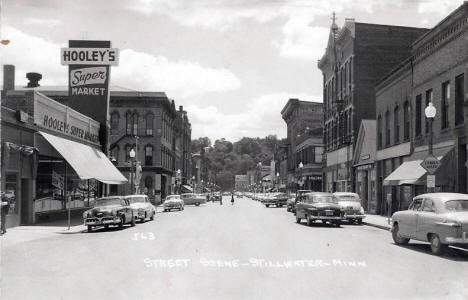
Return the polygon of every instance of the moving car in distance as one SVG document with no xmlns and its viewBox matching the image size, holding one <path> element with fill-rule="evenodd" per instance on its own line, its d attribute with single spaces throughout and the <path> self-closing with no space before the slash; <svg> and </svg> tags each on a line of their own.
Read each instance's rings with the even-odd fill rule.
<svg viewBox="0 0 468 300">
<path fill-rule="evenodd" d="M 180 195 L 168 195 L 165 200 L 163 204 L 163 208 L 164 212 L 171 211 L 172 209 L 176 209 L 180 211 L 183 210 L 184 210 L 184 202 L 181 198 Z"/>
<path fill-rule="evenodd" d="M 320 220 L 324 223 L 328 223 L 333 224 L 339 227 L 344 216 L 344 213 L 338 204 L 338 200 L 332 193 L 318 192 L 314 192 L 310 193 L 307 193 L 301 196 L 300 200 L 296 204 L 296 222 L 300 223 L 302 219 L 307 219 L 307 225 L 311 226 L 315 221 Z"/>
<path fill-rule="evenodd" d="M 131 195 L 123 197 L 127 200 L 134 211 L 134 216 L 138 219 L 143 223 L 148 217 L 151 221 L 153 220 L 156 213 L 156 211 L 155 207 L 151 204 L 147 195 Z"/>
<path fill-rule="evenodd" d="M 429 193 L 414 197 L 412 202 L 407 210 L 395 212 L 392 216 L 392 236 L 395 244 L 400 245 L 407 244 L 410 239 L 429 242 L 431 250 L 435 255 L 442 255 L 449 246 L 461 247 L 468 250 L 468 195 L 456 193 Z"/>
<path fill-rule="evenodd" d="M 266 194 L 264 198 L 263 197 L 262 202 L 267 208 L 271 205 L 275 205 L 277 207 L 282 207 L 287 204 L 288 196 L 284 193 L 272 193 L 270 194 Z"/>
<path fill-rule="evenodd" d="M 183 201 L 185 206 L 186 205 L 194 205 L 198 206 L 202 203 L 206 203 L 206 199 L 205 197 L 201 197 L 196 194 L 192 193 L 183 193 L 185 194 L 181 194 L 180 197 Z"/>
<path fill-rule="evenodd" d="M 296 204 L 301 198 L 304 194 L 309 193 L 314 191 L 310 190 L 299 190 L 296 193 L 296 195 L 293 199 L 289 199 L 287 202 L 287 210 L 294 213 L 295 215 L 296 210 L 295 205 L 296 207 Z"/>
<path fill-rule="evenodd" d="M 100 226 L 107 228 L 111 225 L 115 225 L 119 226 L 119 229 L 123 229 L 124 224 L 131 224 L 132 227 L 135 226 L 135 218 L 133 210 L 127 200 L 121 196 L 111 196 L 97 199 L 93 208 L 84 212 L 83 215 L 84 221 L 84 225 L 87 226 L 88 232 L 92 231 L 93 227 Z"/>
<path fill-rule="evenodd" d="M 221 199 L 221 193 L 219 192 L 214 192 L 210 198 L 210 200 L 213 202 L 222 200 Z"/>
<path fill-rule="evenodd" d="M 358 224 L 362 224 L 362 221 L 365 217 L 365 213 L 363 208 L 361 205 L 361 200 L 358 194 L 354 193 L 346 192 L 335 192 L 334 194 L 338 199 L 338 203 L 344 211 L 344 219 L 350 222 L 354 222 Z"/>
</svg>

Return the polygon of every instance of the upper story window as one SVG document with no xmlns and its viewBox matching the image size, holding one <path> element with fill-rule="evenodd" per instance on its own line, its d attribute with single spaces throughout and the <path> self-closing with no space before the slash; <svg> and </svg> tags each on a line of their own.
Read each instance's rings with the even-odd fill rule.
<svg viewBox="0 0 468 300">
<path fill-rule="evenodd" d="M 153 164 L 153 147 L 151 145 L 147 145 L 146 147 L 145 145 L 145 165 L 148 166 L 152 166 Z"/>
<path fill-rule="evenodd" d="M 125 162 L 130 162 L 130 152 L 132 148 L 132 146 L 128 144 L 126 145 L 125 146 Z"/>
<path fill-rule="evenodd" d="M 132 114 L 129 111 L 126 115 L 126 135 L 130 135 L 132 134 L 133 118 Z"/>
<path fill-rule="evenodd" d="M 314 158 L 315 163 L 321 163 L 323 158 L 323 147 L 319 146 L 316 146 L 315 149 L 315 160 Z"/>
<path fill-rule="evenodd" d="M 464 74 L 461 74 L 455 78 L 455 125 L 463 124 L 464 122 L 464 110 L 463 108 L 465 91 L 464 90 Z"/>
<path fill-rule="evenodd" d="M 146 115 L 146 135 L 151 136 L 153 135 L 153 123 L 154 118 L 153 114 L 150 113 Z"/>
<path fill-rule="evenodd" d="M 111 115 L 111 134 L 116 134 L 118 133 L 119 119 L 119 114 L 117 112 L 113 112 Z"/>
<path fill-rule="evenodd" d="M 386 146 L 389 146 L 390 144 L 390 112 L 387 110 L 385 114 L 385 126 L 386 142 Z"/>
<path fill-rule="evenodd" d="M 422 95 L 420 94 L 416 96 L 415 109 L 415 134 L 416 136 L 420 136 L 421 135 L 422 117 Z"/>
<path fill-rule="evenodd" d="M 450 83 L 449 81 L 442 83 L 442 90 L 441 111 L 441 128 L 444 129 L 449 127 L 448 113 L 449 109 L 450 91 Z"/>
<path fill-rule="evenodd" d="M 404 106 L 404 113 L 403 117 L 404 127 L 404 139 L 405 141 L 409 140 L 410 132 L 410 117 L 409 119 L 410 113 L 410 109 L 409 102 L 407 101 L 405 101 Z"/>
<path fill-rule="evenodd" d="M 400 124 L 399 123 L 399 106 L 397 105 L 394 110 L 394 142 L 397 143 L 399 142 Z"/>
<path fill-rule="evenodd" d="M 133 115 L 133 132 L 132 130 L 133 135 L 138 135 L 138 115 L 139 114 L 135 113 Z"/>
<path fill-rule="evenodd" d="M 382 147 L 382 118 L 380 114 L 377 119 L 377 129 L 378 133 L 377 142 L 378 148 L 381 149 Z"/>
</svg>

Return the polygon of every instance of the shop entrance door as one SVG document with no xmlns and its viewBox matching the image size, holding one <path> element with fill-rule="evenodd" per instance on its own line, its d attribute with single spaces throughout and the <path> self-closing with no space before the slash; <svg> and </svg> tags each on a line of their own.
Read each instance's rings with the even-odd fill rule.
<svg viewBox="0 0 468 300">
<path fill-rule="evenodd" d="M 21 203 L 20 207 L 21 209 L 20 224 L 22 225 L 26 225 L 31 223 L 30 217 L 32 202 L 32 192 L 31 179 L 21 179 Z"/>
</svg>

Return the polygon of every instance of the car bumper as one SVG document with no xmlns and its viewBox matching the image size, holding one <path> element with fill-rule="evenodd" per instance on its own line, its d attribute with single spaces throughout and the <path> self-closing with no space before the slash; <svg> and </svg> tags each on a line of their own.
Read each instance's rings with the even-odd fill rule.
<svg viewBox="0 0 468 300">
<path fill-rule="evenodd" d="M 347 214 L 343 217 L 346 219 L 363 219 L 367 216 L 360 214 Z"/>
<path fill-rule="evenodd" d="M 446 237 L 445 240 L 447 244 L 452 245 L 468 245 L 468 240 L 467 233 L 465 232 L 463 232 L 463 234 L 461 238 L 450 237 Z"/>
<path fill-rule="evenodd" d="M 286 202 L 274 201 L 264 201 L 261 203 L 265 204 L 274 205 L 286 205 Z"/>
<path fill-rule="evenodd" d="M 163 208 L 166 210 L 177 209 L 181 208 L 183 206 L 164 206 Z"/>
<path fill-rule="evenodd" d="M 93 225 L 91 226 L 108 225 L 113 225 L 120 224 L 121 222 L 121 218 L 119 217 L 103 217 L 97 218 L 99 217 L 95 217 L 91 218 L 88 218 L 84 220 L 84 225 L 86 226 Z"/>
<path fill-rule="evenodd" d="M 314 216 L 312 215 L 311 214 L 310 219 L 315 220 L 341 220 L 344 219 L 340 216 Z"/>
</svg>

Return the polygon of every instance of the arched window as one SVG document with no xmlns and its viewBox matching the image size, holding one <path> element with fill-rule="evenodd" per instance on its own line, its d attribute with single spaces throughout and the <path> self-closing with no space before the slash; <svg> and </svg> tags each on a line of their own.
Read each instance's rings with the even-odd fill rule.
<svg viewBox="0 0 468 300">
<path fill-rule="evenodd" d="M 145 148 L 145 165 L 148 166 L 152 166 L 153 164 L 153 147 L 150 145 L 146 145 Z"/>
<path fill-rule="evenodd" d="M 139 114 L 135 113 L 133 115 L 133 135 L 138 135 L 138 115 Z"/>
<path fill-rule="evenodd" d="M 153 121 L 154 117 L 153 114 L 149 113 L 146 116 L 146 135 L 151 136 L 153 135 Z"/>
<path fill-rule="evenodd" d="M 111 117 L 111 134 L 118 134 L 119 119 L 119 115 L 118 112 L 112 112 Z"/>
<path fill-rule="evenodd" d="M 126 135 L 130 135 L 132 134 L 133 118 L 131 113 L 129 112 L 127 112 L 126 117 Z"/>
</svg>

